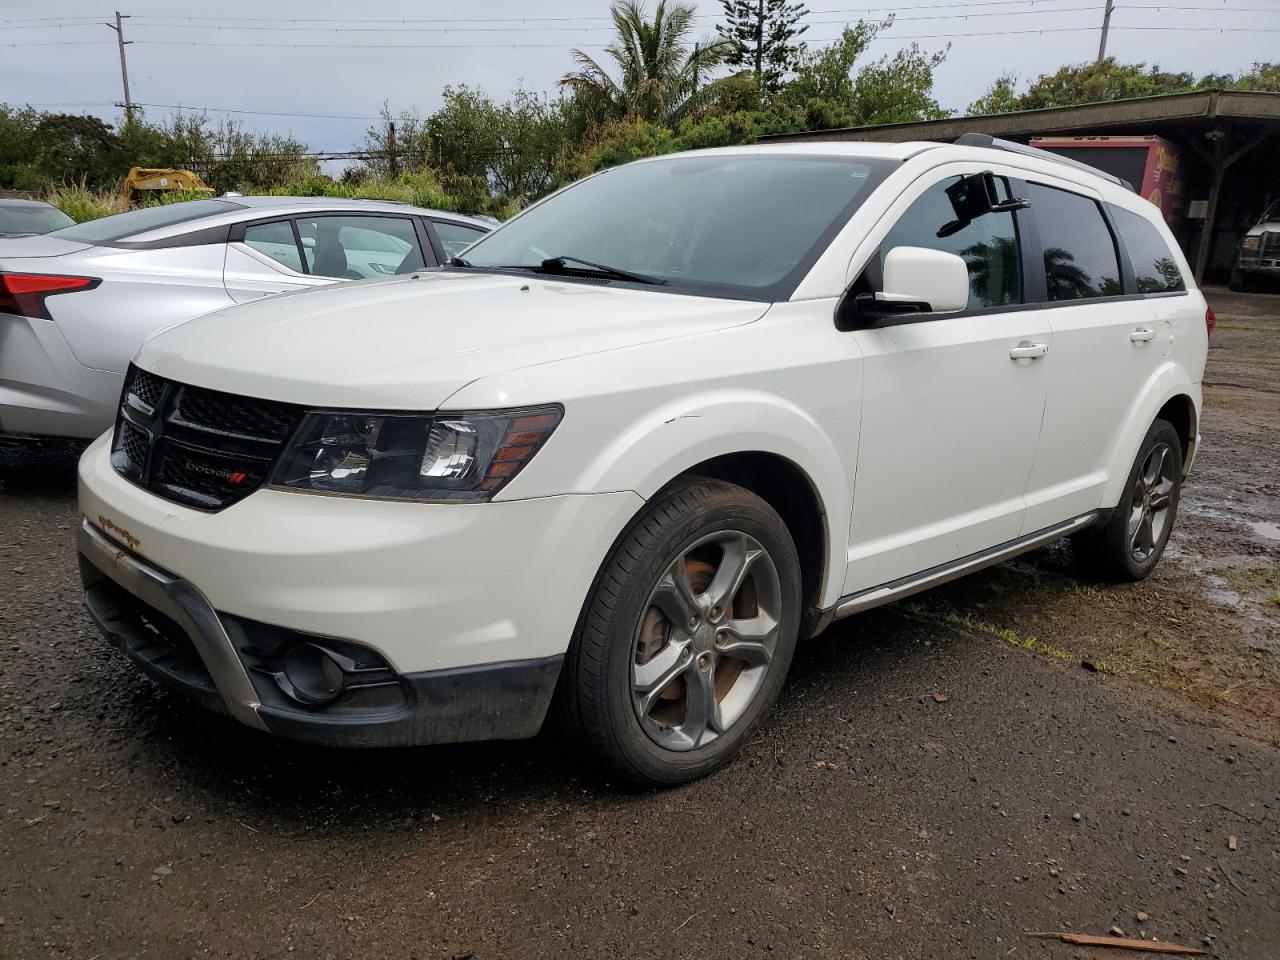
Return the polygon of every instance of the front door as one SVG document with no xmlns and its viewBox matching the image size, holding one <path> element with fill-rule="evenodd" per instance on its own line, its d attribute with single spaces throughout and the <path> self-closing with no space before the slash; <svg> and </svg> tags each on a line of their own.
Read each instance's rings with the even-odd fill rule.
<svg viewBox="0 0 1280 960">
<path fill-rule="evenodd" d="M 945 189 L 964 171 L 914 187 L 894 206 L 898 212 L 873 259 L 872 269 L 895 246 L 929 247 L 959 254 L 968 263 L 971 289 L 969 307 L 959 314 L 924 316 L 909 323 L 853 332 L 863 359 L 862 426 L 854 488 L 846 594 L 883 584 L 1017 538 L 1022 530 L 1025 486 L 1035 458 L 1046 396 L 1046 364 L 1052 355 L 1052 338 L 1043 311 L 1020 306 L 1027 300 L 1018 222 L 1021 212 L 990 212 L 959 228 Z"/>
</svg>

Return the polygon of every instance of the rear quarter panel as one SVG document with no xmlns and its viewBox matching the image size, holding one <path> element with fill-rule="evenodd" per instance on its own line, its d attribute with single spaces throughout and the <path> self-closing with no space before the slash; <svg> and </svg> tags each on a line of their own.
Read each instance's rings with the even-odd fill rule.
<svg viewBox="0 0 1280 960">
<path fill-rule="evenodd" d="M 90 368 L 122 374 L 143 340 L 159 329 L 231 304 L 223 283 L 224 243 L 151 250 L 126 250 L 97 246 L 57 261 L 58 272 L 102 278 L 101 284 L 92 291 L 49 298 L 49 312 L 79 363 Z"/>
</svg>

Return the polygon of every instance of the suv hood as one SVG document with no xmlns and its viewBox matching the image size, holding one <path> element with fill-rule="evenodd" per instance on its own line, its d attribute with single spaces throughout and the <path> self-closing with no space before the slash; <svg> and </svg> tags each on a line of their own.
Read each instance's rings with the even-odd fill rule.
<svg viewBox="0 0 1280 960">
<path fill-rule="evenodd" d="M 494 373 L 748 323 L 764 314 L 769 304 L 751 301 L 724 300 L 526 276 L 426 272 L 412 277 L 344 284 L 278 296 L 223 310 L 162 330 L 144 343 L 136 358 L 138 365 L 163 377 L 238 394 L 315 406 L 417 410 L 436 409 L 465 384 Z"/>
<path fill-rule="evenodd" d="M 1266 232 L 1271 232 L 1280 231 L 1280 221 L 1274 220 L 1265 220 L 1259 222 L 1254 225 L 1247 231 L 1246 235 L 1249 236 L 1259 235 Z"/>
</svg>

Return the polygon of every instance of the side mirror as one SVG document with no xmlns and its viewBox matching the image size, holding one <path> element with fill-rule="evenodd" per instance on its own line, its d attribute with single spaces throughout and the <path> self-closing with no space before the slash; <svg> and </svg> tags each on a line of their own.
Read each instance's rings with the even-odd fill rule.
<svg viewBox="0 0 1280 960">
<path fill-rule="evenodd" d="M 302 237 L 301 240 L 302 246 L 307 249 L 314 249 L 316 245 L 316 241 L 314 237 Z"/>
<path fill-rule="evenodd" d="M 851 326 L 867 328 L 910 322 L 914 315 L 958 312 L 968 306 L 970 287 L 968 269 L 964 260 L 956 254 L 920 247 L 901 246 L 891 249 L 884 259 L 882 292 L 858 294 L 854 302 L 856 320 Z"/>
</svg>

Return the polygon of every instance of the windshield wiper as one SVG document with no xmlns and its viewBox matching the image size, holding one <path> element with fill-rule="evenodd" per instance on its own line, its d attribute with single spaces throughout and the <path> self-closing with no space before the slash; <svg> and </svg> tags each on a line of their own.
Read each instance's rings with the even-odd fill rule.
<svg viewBox="0 0 1280 960">
<path fill-rule="evenodd" d="M 448 262 L 450 266 L 469 268 L 473 266 L 469 261 L 459 256 L 452 256 Z"/>
<path fill-rule="evenodd" d="M 541 272 L 551 274 L 577 272 L 589 272 L 637 283 L 661 285 L 666 283 L 665 280 L 582 259 L 574 256 L 563 255 L 542 260 Z M 579 265 L 578 269 L 571 265 Z"/>
</svg>

